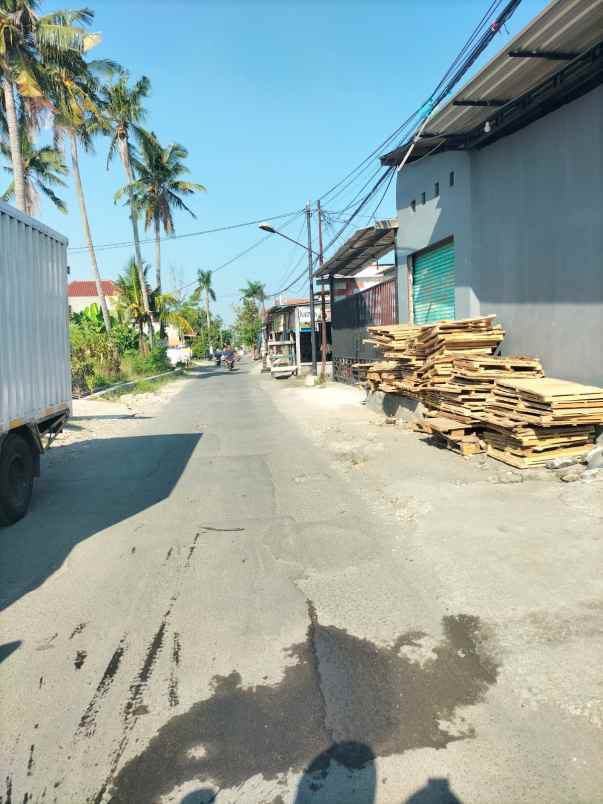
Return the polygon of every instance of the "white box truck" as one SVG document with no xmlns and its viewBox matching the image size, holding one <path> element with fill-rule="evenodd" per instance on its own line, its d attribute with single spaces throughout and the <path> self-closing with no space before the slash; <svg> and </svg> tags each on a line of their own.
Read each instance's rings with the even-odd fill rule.
<svg viewBox="0 0 603 804">
<path fill-rule="evenodd" d="M 62 428 L 71 411 L 70 352 L 68 330 L 67 265 L 67 239 L 34 219 L 0 202 L 0 525 L 10 525 L 24 516 L 28 509 L 32 493 L 34 477 L 40 474 L 40 455 Z"/>
</svg>

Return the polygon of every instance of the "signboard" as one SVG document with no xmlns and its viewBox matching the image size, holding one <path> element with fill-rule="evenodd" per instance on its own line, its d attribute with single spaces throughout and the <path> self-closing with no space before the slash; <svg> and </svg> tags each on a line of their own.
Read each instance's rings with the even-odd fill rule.
<svg viewBox="0 0 603 804">
<path fill-rule="evenodd" d="M 298 307 L 300 325 L 310 325 L 310 305 L 304 305 Z M 321 303 L 315 303 L 315 317 L 316 323 L 319 323 L 322 319 Z M 326 319 L 329 323 L 331 319 L 330 312 L 330 306 L 327 302 L 326 307 Z"/>
</svg>

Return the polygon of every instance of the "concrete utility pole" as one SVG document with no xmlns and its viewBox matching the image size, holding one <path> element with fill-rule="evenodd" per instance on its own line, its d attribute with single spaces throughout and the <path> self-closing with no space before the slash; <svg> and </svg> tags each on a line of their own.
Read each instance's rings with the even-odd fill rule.
<svg viewBox="0 0 603 804">
<path fill-rule="evenodd" d="M 309 290 L 310 314 L 311 338 L 312 366 L 312 375 L 317 376 L 317 359 L 316 340 L 315 317 L 313 277 L 312 243 L 311 228 L 311 204 L 307 201 L 306 208 L 307 233 L 308 243 L 307 249 L 308 253 Z"/>
<path fill-rule="evenodd" d="M 321 375 L 324 380 L 326 373 L 327 335 L 326 307 L 324 285 L 324 278 L 321 278 L 321 312 L 322 316 L 321 333 L 321 350 L 322 354 L 321 371 Z M 319 242 L 319 265 L 321 268 L 324 262 L 323 249 L 322 224 L 322 217 L 320 201 L 318 199 L 317 204 L 318 232 Z M 331 298 L 331 306 L 333 302 Z"/>
</svg>

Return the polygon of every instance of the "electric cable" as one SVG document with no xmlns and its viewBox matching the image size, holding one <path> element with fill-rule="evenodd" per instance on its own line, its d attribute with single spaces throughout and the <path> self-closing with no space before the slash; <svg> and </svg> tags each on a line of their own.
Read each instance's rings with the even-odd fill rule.
<svg viewBox="0 0 603 804">
<path fill-rule="evenodd" d="M 169 236 L 168 238 L 162 239 L 162 244 L 175 240 L 199 236 L 241 228 L 290 217 L 296 216 L 306 210 L 302 209 L 270 217 L 263 217 L 256 220 L 233 224 L 195 232 Z M 134 245 L 134 240 L 101 244 L 93 244 L 96 252 L 117 248 L 130 247 Z M 69 248 L 68 251 L 72 253 L 84 252 L 88 250 L 88 245 Z M 150 238 L 144 238 L 139 241 L 141 245 L 145 244 L 154 243 L 155 237 Z"/>
</svg>

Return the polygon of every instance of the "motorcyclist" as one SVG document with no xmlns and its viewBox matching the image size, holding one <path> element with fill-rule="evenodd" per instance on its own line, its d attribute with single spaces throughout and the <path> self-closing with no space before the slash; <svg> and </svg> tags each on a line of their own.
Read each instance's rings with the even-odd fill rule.
<svg viewBox="0 0 603 804">
<path fill-rule="evenodd" d="M 222 358 L 225 363 L 228 364 L 235 361 L 235 355 L 234 351 L 230 345 L 231 344 L 225 344 L 224 349 L 222 353 Z"/>
<path fill-rule="evenodd" d="M 221 349 L 217 348 L 214 352 L 214 357 L 216 362 L 216 366 L 220 367 L 223 354 Z"/>
</svg>

